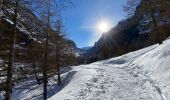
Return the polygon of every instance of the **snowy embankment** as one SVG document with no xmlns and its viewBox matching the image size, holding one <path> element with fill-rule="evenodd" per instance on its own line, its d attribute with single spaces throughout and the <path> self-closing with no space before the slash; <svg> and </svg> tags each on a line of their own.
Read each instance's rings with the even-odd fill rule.
<svg viewBox="0 0 170 100">
<path fill-rule="evenodd" d="M 154 45 L 137 51 L 126 54 L 122 56 L 103 61 L 98 62 L 87 65 L 82 65 L 74 67 L 69 73 L 70 77 L 70 82 L 67 83 L 63 89 L 48 99 L 51 100 L 170 100 L 170 44 L 170 40 L 166 40 L 160 45 Z"/>
</svg>

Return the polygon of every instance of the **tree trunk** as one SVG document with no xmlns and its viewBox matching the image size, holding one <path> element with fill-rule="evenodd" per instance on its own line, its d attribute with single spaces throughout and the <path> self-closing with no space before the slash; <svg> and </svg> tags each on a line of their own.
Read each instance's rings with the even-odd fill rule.
<svg viewBox="0 0 170 100">
<path fill-rule="evenodd" d="M 44 84 L 43 89 L 44 91 L 43 96 L 43 100 L 47 100 L 47 85 L 48 81 L 47 77 L 48 79 L 47 74 L 47 70 L 48 64 L 47 66 L 48 54 L 48 41 L 49 35 L 50 29 L 49 31 L 50 27 L 50 0 L 49 0 L 48 5 L 48 9 L 47 22 L 47 30 L 46 37 L 45 50 L 44 61 L 43 74 L 43 82 Z"/>
<path fill-rule="evenodd" d="M 61 19 L 59 18 L 57 21 L 57 32 L 56 30 L 57 34 L 56 32 L 57 39 L 56 44 L 56 57 L 57 67 L 56 65 L 57 69 L 58 83 L 58 85 L 61 85 L 61 81 L 60 72 L 60 39 L 61 25 Z M 59 16 L 60 17 L 60 13 Z"/>
<path fill-rule="evenodd" d="M 60 70 L 60 56 L 59 52 L 60 54 L 59 47 L 59 40 L 57 40 L 56 51 L 56 57 L 57 67 L 57 71 L 58 81 L 58 85 L 62 84 L 61 83 Z"/>
<path fill-rule="evenodd" d="M 39 85 L 41 84 L 40 79 L 38 77 L 36 70 L 36 66 L 34 60 L 32 62 L 33 72 L 36 80 Z"/>
<path fill-rule="evenodd" d="M 48 53 L 47 55 L 48 49 L 48 34 L 47 32 L 46 41 L 45 51 L 44 60 L 43 73 L 43 80 L 44 86 L 43 87 L 44 91 L 43 96 L 43 100 L 47 100 L 47 82 L 48 84 L 47 77 L 47 67 L 48 67 L 47 63 L 47 59 Z"/>
<path fill-rule="evenodd" d="M 157 24 L 157 20 L 155 15 L 156 11 L 156 8 L 153 6 L 155 6 L 155 2 L 152 2 L 152 0 L 148 0 L 149 3 L 151 7 L 150 10 L 151 16 L 154 26 L 155 29 L 158 25 Z"/>
<path fill-rule="evenodd" d="M 60 66 L 58 64 L 57 68 L 58 72 L 57 70 L 58 80 L 58 85 L 61 85 L 61 81 L 60 72 Z"/>
<path fill-rule="evenodd" d="M 8 61 L 8 64 L 7 73 L 6 88 L 6 93 L 5 100 L 10 100 L 11 99 L 12 87 L 12 76 L 14 61 L 14 48 L 15 42 L 16 30 L 17 20 L 17 16 L 18 10 L 19 0 L 17 0 L 15 6 L 15 13 L 13 21 L 14 19 L 13 23 L 14 22 L 12 34 L 10 46 L 9 63 Z"/>
<path fill-rule="evenodd" d="M 152 15 L 151 15 L 154 26 L 155 29 L 158 25 L 157 22 L 156 17 L 152 11 Z"/>
<path fill-rule="evenodd" d="M 0 0 L 0 11 L 2 11 L 3 4 L 3 0 Z M 0 16 L 0 24 L 2 19 Z"/>
<path fill-rule="evenodd" d="M 43 93 L 43 100 L 47 100 L 47 82 L 48 84 L 47 77 L 47 73 L 46 68 L 47 70 L 47 53 L 45 53 L 44 57 L 44 61 L 43 74 L 43 84 L 44 82 L 43 88 L 44 92 Z M 46 44 L 46 48 L 47 50 L 47 46 Z"/>
</svg>

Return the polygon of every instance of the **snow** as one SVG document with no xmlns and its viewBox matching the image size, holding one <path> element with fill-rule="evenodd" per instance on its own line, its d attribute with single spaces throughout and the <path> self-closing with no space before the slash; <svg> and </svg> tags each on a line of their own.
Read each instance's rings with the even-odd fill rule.
<svg viewBox="0 0 170 100">
<path fill-rule="evenodd" d="M 48 100 L 170 100 L 170 48 L 170 40 L 166 40 L 160 45 L 156 44 L 140 50 L 133 52 L 117 57 L 106 60 L 96 62 L 91 64 L 85 65 L 73 66 L 68 70 L 62 73 L 61 78 L 62 76 L 62 85 L 60 86 L 56 83 L 57 76 L 55 76 L 55 79 L 51 78 L 48 85 Z M 13 100 L 42 100 L 42 94 L 43 90 L 42 85 L 38 85 L 33 79 L 21 84 L 14 87 L 12 96 Z"/>
<path fill-rule="evenodd" d="M 138 100 L 143 98 L 144 99 L 150 99 L 157 100 L 154 98 L 158 98 L 158 100 L 160 99 L 160 97 L 155 91 L 154 93 L 154 88 L 149 86 L 148 84 L 144 84 L 145 80 L 144 82 L 140 77 L 138 78 L 131 76 L 130 74 L 123 70 L 112 66 L 105 66 L 101 65 L 103 68 L 100 67 L 100 64 L 94 64 L 90 66 L 81 66 L 84 68 L 76 68 L 77 72 L 74 76 L 70 83 L 62 90 L 57 94 L 50 98 L 49 100 L 66 100 L 64 99 L 73 100 L 116 100 L 120 99 L 129 100 Z M 156 96 L 156 97 L 153 96 L 157 95 Z"/>
<path fill-rule="evenodd" d="M 151 32 L 151 29 L 146 29 L 148 30 L 140 31 L 139 34 L 146 34 Z"/>
<path fill-rule="evenodd" d="M 10 23 L 10 24 L 14 24 L 10 19 L 6 19 L 6 21 Z"/>
<path fill-rule="evenodd" d="M 43 84 L 39 85 L 37 83 L 35 80 L 28 80 L 21 84 L 16 84 L 18 85 L 13 88 L 12 100 L 42 100 L 43 88 Z M 62 88 L 56 84 L 58 83 L 53 79 L 50 79 L 49 81 L 48 88 L 48 96 L 52 96 L 52 95 L 57 92 Z"/>
<path fill-rule="evenodd" d="M 83 65 L 72 67 L 73 69 L 69 72 L 71 77 L 70 82 L 66 84 L 64 88 L 53 96 L 47 100 L 169 100 L 170 98 L 170 60 L 170 40 L 166 40 L 161 46 L 157 44 L 140 50 L 123 55 L 119 57 L 114 58 L 107 60 L 97 62 L 87 65 Z"/>
<path fill-rule="evenodd" d="M 19 32 L 23 32 L 25 34 L 30 35 L 31 33 L 27 31 L 27 29 L 26 28 L 17 26 L 17 28 L 21 31 Z"/>
<path fill-rule="evenodd" d="M 0 17 L 4 16 L 4 15 L 2 11 L 0 11 Z"/>
</svg>

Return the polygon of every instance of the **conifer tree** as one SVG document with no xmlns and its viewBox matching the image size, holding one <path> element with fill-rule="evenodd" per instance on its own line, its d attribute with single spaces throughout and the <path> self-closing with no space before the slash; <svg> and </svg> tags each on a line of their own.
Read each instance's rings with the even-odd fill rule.
<svg viewBox="0 0 170 100">
<path fill-rule="evenodd" d="M 19 4 L 19 0 L 16 0 L 15 5 L 15 7 L 13 20 L 14 25 L 13 23 L 13 29 L 11 35 L 12 35 L 11 38 L 10 48 L 9 59 L 7 71 L 7 76 L 6 87 L 6 91 L 5 89 L 6 93 L 5 100 L 10 100 L 11 99 L 12 87 L 12 75 L 13 71 L 14 59 L 14 51 L 15 39 L 16 33 L 17 21 L 17 17 Z"/>
</svg>

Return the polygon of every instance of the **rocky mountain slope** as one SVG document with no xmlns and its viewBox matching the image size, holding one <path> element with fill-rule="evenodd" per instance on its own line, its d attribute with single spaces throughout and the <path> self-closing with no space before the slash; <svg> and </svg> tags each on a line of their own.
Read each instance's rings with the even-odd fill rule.
<svg viewBox="0 0 170 100">
<path fill-rule="evenodd" d="M 44 43 L 45 41 L 45 37 L 46 31 L 44 27 L 44 23 L 29 9 L 24 6 L 21 6 L 20 4 L 20 9 L 18 13 L 17 29 L 17 33 L 16 48 L 27 48 L 28 45 L 34 42 L 36 42 L 38 44 Z M 8 41 L 7 36 L 10 35 L 10 31 L 8 31 L 12 26 L 13 22 L 14 10 L 13 8 L 14 4 L 12 1 L 6 6 L 5 3 L 0 11 L 1 23 L 1 25 L 0 25 L 3 30 L 0 30 L 0 40 L 1 42 L 0 47 L 1 47 L 4 47 L 2 46 L 6 44 L 4 43 Z M 79 50 L 76 46 L 74 42 L 71 40 L 63 38 L 62 40 L 68 45 L 70 49 L 66 49 L 69 50 L 64 52 L 72 53 L 73 52 L 76 56 L 76 54 Z M 52 40 L 51 43 L 52 44 L 53 44 Z M 1 52 L 3 49 L 1 48 Z M 6 29 L 3 29 L 4 28 Z"/>
<path fill-rule="evenodd" d="M 154 1 L 156 0 L 150 0 L 150 2 L 146 0 L 142 0 L 136 8 L 134 15 L 129 18 L 125 20 L 120 21 L 117 25 L 108 32 L 102 35 L 102 37 L 95 43 L 94 47 L 87 51 L 86 55 L 87 60 L 91 59 L 96 61 L 99 60 L 106 59 L 115 56 L 121 55 L 125 53 L 140 49 L 145 47 L 156 43 L 160 43 L 161 44 L 163 40 L 170 36 L 170 28 L 169 30 L 170 24 L 170 12 L 169 8 L 170 2 L 166 0 L 160 0 Z"/>
</svg>

